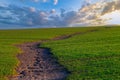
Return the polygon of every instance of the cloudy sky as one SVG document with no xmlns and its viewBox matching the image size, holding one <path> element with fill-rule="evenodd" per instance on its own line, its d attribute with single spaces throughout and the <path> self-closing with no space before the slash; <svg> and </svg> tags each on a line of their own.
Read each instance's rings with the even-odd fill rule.
<svg viewBox="0 0 120 80">
<path fill-rule="evenodd" d="M 120 23 L 120 0 L 0 0 L 0 29 L 5 28 L 22 28 L 26 27 L 30 28 L 39 27 L 68 27 L 81 26 L 104 25 L 119 25 Z"/>
</svg>

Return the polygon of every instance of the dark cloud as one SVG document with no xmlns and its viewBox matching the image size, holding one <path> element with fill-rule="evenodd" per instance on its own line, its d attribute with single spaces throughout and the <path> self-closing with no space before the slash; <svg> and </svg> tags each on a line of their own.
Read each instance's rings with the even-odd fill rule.
<svg viewBox="0 0 120 80">
<path fill-rule="evenodd" d="M 56 26 L 56 27 L 65 26 L 69 26 L 77 23 L 81 23 L 85 24 L 87 20 L 91 20 L 95 18 L 97 16 L 92 15 L 86 16 L 87 13 L 86 10 L 81 11 L 83 10 L 81 10 L 77 12 L 78 11 L 71 11 L 67 12 L 67 11 L 63 9 L 59 10 L 61 11 L 61 14 L 60 15 L 56 14 L 57 15 L 50 15 L 56 12 L 53 9 L 51 13 L 44 11 L 38 10 L 33 7 L 19 7 L 15 5 L 8 5 L 7 7 L 3 6 L 0 6 L 0 22 L 6 24 L 16 25 L 25 26 L 41 26 L 39 27 L 47 26 L 51 27 Z"/>
<path fill-rule="evenodd" d="M 119 0 L 117 1 L 107 2 L 103 9 L 102 13 L 101 14 L 103 15 L 111 12 L 116 10 L 120 10 L 120 1 Z"/>
<path fill-rule="evenodd" d="M 110 2 L 106 4 L 102 12 L 102 16 L 103 15 L 110 12 L 114 10 L 115 2 Z"/>
<path fill-rule="evenodd" d="M 53 9 L 49 12 L 52 14 L 56 13 L 56 11 L 57 10 Z"/>
<path fill-rule="evenodd" d="M 61 13 L 61 15 L 60 13 L 61 17 L 64 17 L 64 14 L 66 10 L 62 8 L 60 9 Z"/>
<path fill-rule="evenodd" d="M 99 3 L 92 4 L 90 5 L 86 4 L 86 6 L 82 6 L 82 8 L 81 8 L 77 11 L 67 11 L 64 9 L 60 9 L 61 14 L 57 14 L 55 9 L 53 9 L 49 12 L 40 10 L 35 9 L 37 8 L 31 7 L 20 7 L 19 5 L 19 7 L 15 5 L 10 5 L 0 6 L 0 23 L 5 24 L 17 25 L 22 26 L 31 26 L 48 27 L 61 27 L 66 26 L 83 25 L 87 25 L 104 24 L 105 22 L 105 20 L 101 19 L 100 16 L 101 16 L 108 13 L 113 11 L 116 10 L 120 10 L 120 2 L 116 1 L 111 1 L 113 2 L 108 2 L 104 4 L 97 2 Z M 48 1 L 46 0 L 45 0 L 43 1 Z M 34 0 L 36 1 L 38 0 Z"/>
<path fill-rule="evenodd" d="M 0 21 L 1 23 L 14 24 L 25 26 L 42 25 L 46 24 L 47 26 L 46 21 L 47 23 L 47 12 L 43 11 L 35 10 L 36 9 L 32 7 L 28 8 L 30 7 L 19 7 L 14 5 L 10 5 L 7 7 L 1 7 L 0 12 Z"/>
<path fill-rule="evenodd" d="M 74 22 L 77 18 L 77 12 L 75 11 L 72 11 L 65 13 L 63 19 L 63 20 L 66 24 L 70 24 Z"/>
<path fill-rule="evenodd" d="M 120 1 L 117 1 L 115 6 L 115 10 L 120 10 Z"/>
<path fill-rule="evenodd" d="M 39 27 L 46 26 L 52 27 L 54 26 L 58 27 L 63 26 L 67 26 L 74 22 L 75 19 L 77 19 L 77 12 L 75 11 L 71 11 L 67 12 L 63 9 L 61 9 L 61 14 L 59 15 L 50 15 L 52 14 L 56 11 L 54 10 L 52 10 L 52 13 L 51 13 L 44 11 L 38 10 L 33 7 L 20 7 L 13 5 L 8 5 L 8 7 L 0 7 L 0 22 L 6 24 L 16 25 L 27 26 L 41 26 Z"/>
</svg>

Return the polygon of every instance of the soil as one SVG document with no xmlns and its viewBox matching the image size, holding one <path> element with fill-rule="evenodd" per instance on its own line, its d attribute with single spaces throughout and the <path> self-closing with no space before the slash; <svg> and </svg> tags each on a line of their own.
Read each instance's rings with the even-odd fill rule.
<svg viewBox="0 0 120 80">
<path fill-rule="evenodd" d="M 10 79 L 11 80 L 63 80 L 67 77 L 68 73 L 68 72 L 63 66 L 58 63 L 56 59 L 52 57 L 52 53 L 50 53 L 50 49 L 46 48 L 39 48 L 39 44 L 40 46 L 39 42 L 35 42 L 31 43 L 26 43 L 19 45 L 16 46 L 19 47 L 23 52 L 23 54 L 20 54 L 17 56 L 21 63 L 20 62 L 20 66 L 17 70 L 17 72 L 20 74 L 17 76 L 15 76 Z"/>
<path fill-rule="evenodd" d="M 65 80 L 67 76 L 68 76 L 70 72 L 63 66 L 58 63 L 57 59 L 55 59 L 52 55 L 52 53 L 51 53 L 49 48 L 42 48 L 41 49 L 40 44 L 43 42 L 49 41 L 54 40 L 59 40 L 66 39 L 79 34 L 84 34 L 90 32 L 99 31 L 97 30 L 89 30 L 91 31 L 84 32 L 80 32 L 68 35 L 66 35 L 54 38 L 55 39 L 46 40 L 42 41 L 42 42 L 31 42 L 26 43 L 17 45 L 17 47 L 21 49 L 22 53 L 23 54 L 18 54 L 17 56 L 18 60 L 19 58 L 20 64 L 16 70 L 18 73 L 18 75 L 17 76 L 13 76 L 8 79 L 11 80 Z"/>
</svg>

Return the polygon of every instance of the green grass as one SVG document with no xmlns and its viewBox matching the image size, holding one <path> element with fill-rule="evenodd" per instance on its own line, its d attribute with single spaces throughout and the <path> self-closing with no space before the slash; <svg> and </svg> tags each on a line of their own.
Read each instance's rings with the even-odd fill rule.
<svg viewBox="0 0 120 80">
<path fill-rule="evenodd" d="M 99 31 L 94 32 L 90 32 L 83 34 L 77 35 L 68 39 L 63 40 L 55 41 L 48 42 L 43 44 L 42 46 L 46 47 L 51 48 L 52 51 L 55 57 L 58 58 L 59 62 L 67 68 L 71 73 L 68 78 L 68 80 L 119 80 L 120 78 L 120 53 L 120 27 L 107 28 L 99 27 L 93 27 L 89 28 L 63 28 L 43 29 L 36 29 L 16 30 L 0 30 L 0 80 L 6 80 L 8 76 L 15 74 L 16 74 L 15 70 L 14 70 L 16 66 L 17 66 L 19 62 L 16 57 L 17 54 L 20 53 L 20 50 L 13 45 L 15 44 L 22 43 L 26 42 L 42 40 L 46 39 L 50 39 L 61 35 L 70 34 L 76 32 L 85 32 L 89 30 L 98 29 Z"/>
<path fill-rule="evenodd" d="M 63 40 L 55 41 L 48 42 L 43 44 L 42 46 L 45 47 L 51 48 L 51 50 L 54 55 L 59 61 L 59 62 L 67 68 L 71 73 L 67 79 L 70 80 L 120 80 L 120 27 L 114 27 L 112 28 L 99 28 L 99 31 L 93 32 L 91 32 L 84 34 L 77 35 L 68 39 Z"/>
<path fill-rule="evenodd" d="M 47 39 L 52 39 L 50 38 L 56 37 L 61 35 L 70 34 L 76 32 L 83 32 L 89 30 L 94 29 L 96 28 L 54 28 L 52 29 L 34 29 L 18 30 L 0 30 L 0 80 L 6 80 L 8 76 L 15 74 L 16 74 L 15 70 L 14 70 L 16 66 L 17 66 L 19 62 L 16 57 L 17 54 L 20 53 L 20 50 L 13 45 L 15 44 L 31 41 L 35 41 Z"/>
</svg>

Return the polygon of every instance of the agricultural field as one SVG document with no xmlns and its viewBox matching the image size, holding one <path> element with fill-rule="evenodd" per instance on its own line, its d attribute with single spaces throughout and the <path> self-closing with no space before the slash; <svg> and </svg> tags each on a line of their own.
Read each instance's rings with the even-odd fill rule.
<svg viewBox="0 0 120 80">
<path fill-rule="evenodd" d="M 16 73 L 15 69 L 19 62 L 17 58 L 16 57 L 17 54 L 22 52 L 16 47 L 15 48 L 15 44 L 18 44 L 26 42 L 37 41 L 46 39 L 50 39 L 61 35 L 70 34 L 75 32 L 79 32 L 83 31 L 83 32 L 87 30 L 93 29 L 95 28 L 60 28 L 56 29 L 56 28 L 51 29 L 47 28 L 49 29 L 34 29 L 18 30 L 0 30 L 0 80 L 5 80 L 8 78 L 5 78 L 11 75 L 16 74 Z"/>
<path fill-rule="evenodd" d="M 0 0 L 0 80 L 120 80 L 120 19 L 120 0 Z"/>
<path fill-rule="evenodd" d="M 70 80 L 115 80 L 119 80 L 120 78 L 120 69 L 119 71 L 120 63 L 120 37 L 120 27 L 94 27 L 89 27 L 84 28 L 55 28 L 39 29 L 11 30 L 0 30 L 0 80 L 7 80 L 7 77 L 11 76 L 16 74 L 15 68 L 19 65 L 19 61 L 16 57 L 16 55 L 22 52 L 14 45 L 19 44 L 26 42 L 33 42 L 42 40 L 51 39 L 55 37 L 72 34 L 73 33 L 81 32 L 81 34 L 78 34 L 71 37 L 67 39 L 60 40 L 56 40 L 45 42 L 39 47 L 46 47 L 51 49 L 51 53 L 52 52 L 54 57 L 57 58 L 60 63 L 61 64 L 70 71 L 70 73 L 67 79 Z"/>
<path fill-rule="evenodd" d="M 46 47 L 51 48 L 52 52 L 57 59 L 58 59 L 60 63 L 66 67 L 70 72 L 70 74 L 68 78 L 66 79 L 71 80 L 120 80 L 120 28 L 118 27 L 113 28 L 103 29 L 99 28 L 98 31 L 86 33 L 78 35 L 75 36 L 68 39 L 56 41 L 52 41 L 47 43 L 44 43 L 43 46 Z"/>
</svg>

